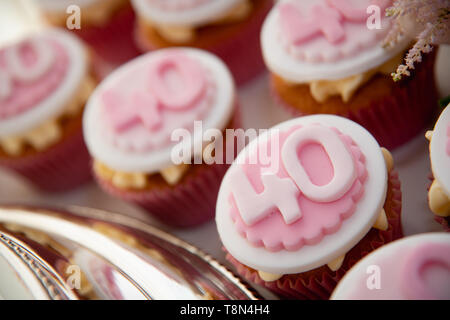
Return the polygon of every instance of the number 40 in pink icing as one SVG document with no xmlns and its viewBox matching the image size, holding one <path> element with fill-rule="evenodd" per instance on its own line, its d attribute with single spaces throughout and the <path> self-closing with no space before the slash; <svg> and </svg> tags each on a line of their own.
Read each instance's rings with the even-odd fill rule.
<svg viewBox="0 0 450 320">
<path fill-rule="evenodd" d="M 235 170 L 231 177 L 233 185 L 232 192 L 243 221 L 250 226 L 264 218 L 275 209 L 279 210 L 286 224 L 290 224 L 300 219 L 302 215 L 298 200 L 300 193 L 312 201 L 327 203 L 340 199 L 351 187 L 357 177 L 357 171 L 352 155 L 345 144 L 340 138 L 336 132 L 329 128 L 317 125 L 311 125 L 294 131 L 285 141 L 281 150 L 281 159 L 289 177 L 282 178 L 273 173 L 262 173 L 261 178 L 264 188 L 263 192 L 257 194 L 245 175 L 241 170 Z M 314 184 L 298 158 L 297 151 L 304 146 L 311 143 L 317 143 L 323 147 L 331 162 L 335 176 L 327 184 L 320 186 Z"/>
<path fill-rule="evenodd" d="M 206 88 L 206 78 L 201 65 L 192 59 L 181 53 L 173 53 L 153 61 L 148 70 L 148 82 L 145 90 L 137 90 L 132 92 L 130 96 L 124 97 L 117 93 L 115 89 L 108 90 L 103 94 L 102 99 L 107 111 L 107 115 L 112 124 L 114 129 L 119 132 L 126 131 L 138 123 L 143 123 L 145 127 L 151 130 L 156 130 L 162 123 L 161 110 L 163 109 L 175 111 L 180 111 L 188 109 L 194 105 L 203 95 Z M 172 90 L 168 87 L 165 76 L 168 70 L 173 70 L 181 80 L 182 84 L 177 90 Z"/>
<path fill-rule="evenodd" d="M 343 24 L 345 20 L 352 22 L 365 22 L 368 17 L 366 12 L 367 8 L 356 8 L 347 0 L 326 0 L 326 3 L 313 5 L 309 12 L 301 12 L 299 8 L 293 3 L 285 3 L 280 6 L 280 17 L 282 30 L 287 36 L 290 42 L 297 44 L 305 42 L 322 33 L 330 43 L 335 44 L 345 38 L 345 30 Z M 369 4 L 379 6 L 383 11 L 389 4 L 391 0 L 371 0 Z"/>
</svg>

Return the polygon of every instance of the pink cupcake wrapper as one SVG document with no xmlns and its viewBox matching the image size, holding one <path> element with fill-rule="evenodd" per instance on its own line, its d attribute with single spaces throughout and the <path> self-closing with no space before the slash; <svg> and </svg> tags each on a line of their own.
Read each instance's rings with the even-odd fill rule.
<svg viewBox="0 0 450 320">
<path fill-rule="evenodd" d="M 391 150 L 407 142 L 413 138 L 429 125 L 437 109 L 437 103 L 438 99 L 434 76 L 434 70 L 435 52 L 424 59 L 424 62 L 418 66 L 416 72 L 399 84 L 393 84 L 395 87 L 392 95 L 372 102 L 369 107 L 363 107 L 356 111 L 343 112 L 338 115 L 348 118 L 360 124 L 373 134 L 379 144 Z M 278 95 L 275 91 L 272 84 L 272 93 L 277 104 L 285 109 L 294 116 L 300 116 L 304 115 L 297 109 L 285 103 Z"/>
<path fill-rule="evenodd" d="M 226 63 L 233 75 L 235 80 L 238 85 L 243 85 L 263 72 L 266 68 L 263 60 L 260 39 L 260 34 L 261 28 L 266 16 L 272 7 L 272 1 L 268 0 L 259 0 L 267 2 L 265 8 L 262 10 L 249 21 L 244 29 L 240 32 L 238 36 L 227 40 L 213 47 L 206 49 L 220 57 Z M 144 52 L 150 51 L 158 49 L 150 44 L 147 40 L 142 38 L 138 31 L 138 27 L 136 27 L 135 38 L 138 47 Z"/>
<path fill-rule="evenodd" d="M 37 187 L 44 191 L 53 192 L 61 192 L 73 189 L 91 180 L 90 156 L 84 142 L 81 129 L 77 133 L 69 137 L 47 150 L 30 156 L 20 158 L 0 158 L 0 166 L 15 172 L 24 177 Z"/>
<path fill-rule="evenodd" d="M 383 245 L 395 240 L 403 237 L 401 225 L 401 194 L 400 183 L 397 172 L 390 172 L 390 182 L 392 183 L 393 199 L 393 204 L 392 209 L 396 216 L 392 218 L 388 219 L 389 225 L 388 230 L 384 231 L 372 229 L 370 232 L 378 232 L 378 241 L 369 241 L 367 236 L 360 241 L 357 245 L 348 252 L 341 268 L 334 272 L 329 269 L 319 274 L 314 274 L 308 277 L 299 277 L 295 280 L 290 278 L 284 277 L 276 281 L 271 282 L 267 282 L 261 279 L 257 272 L 248 268 L 239 262 L 227 252 L 226 259 L 233 264 L 240 275 L 251 282 L 264 287 L 270 290 L 285 299 L 308 299 L 306 300 L 328 299 L 339 281 L 349 269 L 367 254 Z"/>
</svg>

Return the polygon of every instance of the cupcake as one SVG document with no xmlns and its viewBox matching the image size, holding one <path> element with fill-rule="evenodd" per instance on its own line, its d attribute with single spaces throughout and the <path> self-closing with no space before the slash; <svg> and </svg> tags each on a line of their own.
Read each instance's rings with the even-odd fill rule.
<svg viewBox="0 0 450 320">
<path fill-rule="evenodd" d="M 433 177 L 433 181 L 429 189 L 428 196 L 429 207 L 434 214 L 437 221 L 443 225 L 446 231 L 450 231 L 449 225 L 450 217 L 450 105 L 448 105 L 441 114 L 435 126 L 433 131 L 428 131 L 426 135 L 427 139 L 430 140 L 430 155 Z"/>
<path fill-rule="evenodd" d="M 402 236 L 400 216 L 401 206 L 401 191 L 397 173 L 393 169 L 393 158 L 386 149 L 380 148 L 375 139 L 363 128 L 351 120 L 331 115 L 312 115 L 298 118 L 279 124 L 252 141 L 238 156 L 226 174 L 220 188 L 216 210 L 216 221 L 220 237 L 227 252 L 227 258 L 236 268 L 240 275 L 249 281 L 262 286 L 285 298 L 294 299 L 327 299 L 338 282 L 349 268 L 369 252 L 389 242 Z"/>
<path fill-rule="evenodd" d="M 20 174 L 42 189 L 49 191 L 63 191 L 76 187 L 90 178 L 89 155 L 82 138 L 82 112 L 88 97 L 95 87 L 96 81 L 90 72 L 89 58 L 83 44 L 68 32 L 53 30 L 46 30 L 13 45 L 0 49 L 0 166 Z"/>
<path fill-rule="evenodd" d="M 217 0 L 213 1 L 197 0 L 190 1 L 180 0 L 131 0 L 138 18 L 135 38 L 139 48 L 145 51 L 176 46 L 184 46 L 193 47 L 210 51 L 216 54 L 226 62 L 238 84 L 242 84 L 259 74 L 264 68 L 259 38 L 260 29 L 266 15 L 272 6 L 272 0 Z"/>
<path fill-rule="evenodd" d="M 343 278 L 332 295 L 332 299 L 339 300 L 450 300 L 450 235 L 445 233 L 429 233 L 417 235 L 396 241 L 373 252 L 356 264 Z"/>
<path fill-rule="evenodd" d="M 434 77 L 434 68 L 435 54 L 428 54 L 421 65 L 416 68 L 410 77 L 398 82 L 393 81 L 391 74 L 401 62 L 410 40 L 405 37 L 401 39 L 396 47 L 387 48 L 383 47 L 384 39 L 391 27 L 391 21 L 384 15 L 384 11 L 392 2 L 388 0 L 362 0 L 350 5 L 342 1 L 332 0 L 289 0 L 278 2 L 265 21 L 262 33 L 262 46 L 264 59 L 271 72 L 271 86 L 276 103 L 294 115 L 332 114 L 346 117 L 360 124 L 370 131 L 381 145 L 389 149 L 394 148 L 408 141 L 426 127 L 433 116 L 437 100 Z"/>
<path fill-rule="evenodd" d="M 111 69 L 137 56 L 139 52 L 134 44 L 133 38 L 134 20 L 134 12 L 131 7 L 129 0 L 37 0 L 37 5 L 41 10 L 46 20 L 51 24 L 58 27 L 67 28 L 81 38 L 93 49 L 96 54 L 96 62 L 95 66 L 100 74 L 105 75 L 111 71 Z"/>
<path fill-rule="evenodd" d="M 90 152 L 94 159 L 94 174 L 100 186 L 108 193 L 142 207 L 166 224 L 177 227 L 187 227 L 194 226 L 209 220 L 214 216 L 214 208 L 221 179 L 228 167 L 221 157 L 219 141 L 223 130 L 236 126 L 236 100 L 234 83 L 226 66 L 217 58 L 209 53 L 197 49 L 177 48 L 161 50 L 146 54 L 129 62 L 115 71 L 102 82 L 89 100 L 84 117 L 84 134 Z"/>
</svg>

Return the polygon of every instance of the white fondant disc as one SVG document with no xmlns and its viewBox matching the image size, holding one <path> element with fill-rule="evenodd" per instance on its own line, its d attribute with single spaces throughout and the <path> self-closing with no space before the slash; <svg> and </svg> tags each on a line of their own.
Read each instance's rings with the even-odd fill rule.
<svg viewBox="0 0 450 320">
<path fill-rule="evenodd" d="M 408 252 L 408 249 L 416 248 L 425 243 L 448 244 L 450 241 L 450 234 L 436 232 L 416 235 L 397 240 L 379 248 L 365 257 L 351 268 L 339 282 L 330 299 L 335 300 L 342 300 L 353 299 L 355 298 L 353 294 L 355 286 L 355 284 L 360 284 L 362 274 L 363 275 L 365 280 L 371 275 L 367 273 L 369 266 L 376 266 L 378 261 L 383 261 L 399 252 Z M 402 256 L 398 256 L 399 263 L 402 263 Z M 381 270 L 381 278 L 383 275 L 383 270 Z"/>
<path fill-rule="evenodd" d="M 348 218 L 343 221 L 342 225 L 336 233 L 325 235 L 317 245 L 305 245 L 297 251 L 289 251 L 283 250 L 276 252 L 271 252 L 262 247 L 255 247 L 248 240 L 238 233 L 230 214 L 229 196 L 231 191 L 230 177 L 229 170 L 223 179 L 218 198 L 216 210 L 216 221 L 220 237 L 227 251 L 240 262 L 254 269 L 274 274 L 294 274 L 308 271 L 326 264 L 343 255 L 356 245 L 367 233 L 371 229 L 384 205 L 387 189 L 387 171 L 384 159 L 379 145 L 370 133 L 358 124 L 345 118 L 329 115 L 314 115 L 297 118 L 277 125 L 274 129 L 284 130 L 296 125 L 304 125 L 317 123 L 336 128 L 344 134 L 349 135 L 359 147 L 365 158 L 368 175 L 364 185 L 364 194 L 357 203 L 355 212 Z M 235 161 L 243 163 L 242 157 L 246 156 L 248 152 L 241 152 Z M 254 139 L 246 148 L 256 148 L 258 139 Z M 266 139 L 268 133 L 263 133 L 259 139 Z"/>
<path fill-rule="evenodd" d="M 59 115 L 64 112 L 70 100 L 76 95 L 77 91 L 80 87 L 81 82 L 86 76 L 88 72 L 88 59 L 85 47 L 79 39 L 67 32 L 55 29 L 51 29 L 35 35 L 34 37 L 38 39 L 41 37 L 55 40 L 66 49 L 68 57 L 68 68 L 62 81 L 52 94 L 51 94 L 31 109 L 16 116 L 4 119 L 0 119 L 0 137 L 7 137 L 17 135 L 32 129 Z"/>
<path fill-rule="evenodd" d="M 353 75 L 362 73 L 376 67 L 380 66 L 398 54 L 407 47 L 410 40 L 405 38 L 395 45 L 395 47 L 390 49 L 384 48 L 380 45 L 363 51 L 354 56 L 338 61 L 314 63 L 304 62 L 290 54 L 282 43 L 280 37 L 281 33 L 279 19 L 279 9 L 278 5 L 272 9 L 263 25 L 261 36 L 263 56 L 269 70 L 287 80 L 296 83 L 302 83 L 317 80 L 333 80 L 342 79 Z"/>
<path fill-rule="evenodd" d="M 176 144 L 169 144 L 166 148 L 152 150 L 145 152 L 134 152 L 124 151 L 106 140 L 99 122 L 101 115 L 102 104 L 100 94 L 128 72 L 129 68 L 133 69 L 137 66 L 147 63 L 150 59 L 159 57 L 174 49 L 163 49 L 143 55 L 127 63 L 115 71 L 99 85 L 90 98 L 85 111 L 83 122 L 85 141 L 92 156 L 112 168 L 119 171 L 152 173 L 173 165 L 171 158 L 171 153 Z M 211 72 L 216 85 L 216 97 L 206 117 L 203 121 L 203 131 L 216 128 L 220 130 L 224 129 L 231 119 L 234 110 L 235 88 L 231 74 L 223 62 L 213 55 L 205 51 L 189 48 L 178 48 L 175 50 L 181 50 L 189 56 L 198 60 Z M 201 137 L 195 136 L 193 140 L 193 145 L 202 144 Z"/>
</svg>

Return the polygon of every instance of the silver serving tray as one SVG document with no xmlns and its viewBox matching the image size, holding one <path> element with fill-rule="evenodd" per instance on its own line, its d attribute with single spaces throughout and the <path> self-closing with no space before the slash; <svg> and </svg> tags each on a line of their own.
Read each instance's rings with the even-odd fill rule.
<svg viewBox="0 0 450 320">
<path fill-rule="evenodd" d="M 260 297 L 239 279 L 214 259 L 193 246 L 173 236 L 133 218 L 105 211 L 72 206 L 62 209 L 49 209 L 14 206 L 0 206 L 0 299 L 58 299 L 67 300 L 90 299 L 193 299 L 241 299 L 256 300 Z"/>
</svg>

